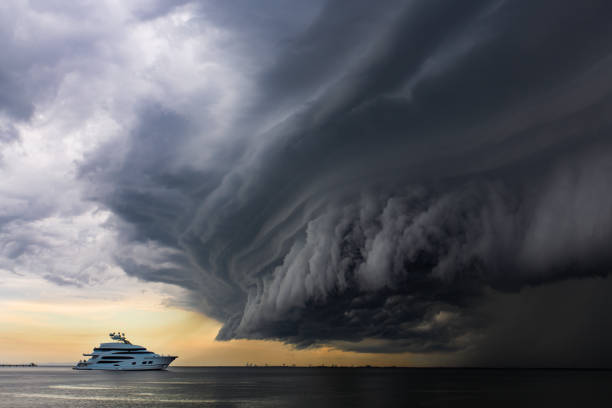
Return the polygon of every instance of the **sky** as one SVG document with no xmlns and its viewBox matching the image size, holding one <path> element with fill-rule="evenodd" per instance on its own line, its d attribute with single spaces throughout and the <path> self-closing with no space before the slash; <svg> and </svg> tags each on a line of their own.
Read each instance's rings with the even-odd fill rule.
<svg viewBox="0 0 612 408">
<path fill-rule="evenodd" d="M 612 191 L 612 4 L 606 1 L 453 1 L 431 0 L 338 1 L 240 0 L 225 1 L 153 0 L 4 0 L 0 5 L 0 231 L 0 362 L 73 362 L 116 329 L 156 352 L 179 354 L 179 365 L 318 364 L 358 365 L 611 367 L 612 325 L 607 315 L 612 309 Z"/>
</svg>

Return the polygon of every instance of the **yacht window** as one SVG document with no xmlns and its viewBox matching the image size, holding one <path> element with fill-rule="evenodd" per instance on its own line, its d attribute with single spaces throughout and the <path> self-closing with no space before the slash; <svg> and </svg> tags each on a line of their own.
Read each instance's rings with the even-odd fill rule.
<svg viewBox="0 0 612 408">
<path fill-rule="evenodd" d="M 118 356 L 114 355 L 112 356 L 103 356 L 102 359 L 121 360 L 135 359 L 133 358 L 135 357 L 127 356 Z"/>
<path fill-rule="evenodd" d="M 147 351 L 133 351 L 127 350 L 129 351 L 123 351 L 115 352 L 112 354 L 153 354 L 153 352 Z"/>
<path fill-rule="evenodd" d="M 146 361 L 143 361 L 142 364 L 146 364 Z"/>
<path fill-rule="evenodd" d="M 135 365 L 136 363 L 137 362 L 132 362 L 132 365 Z"/>
</svg>

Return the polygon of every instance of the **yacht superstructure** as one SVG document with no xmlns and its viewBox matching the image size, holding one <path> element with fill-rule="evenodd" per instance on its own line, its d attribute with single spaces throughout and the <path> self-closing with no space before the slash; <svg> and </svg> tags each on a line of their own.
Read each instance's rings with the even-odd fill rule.
<svg viewBox="0 0 612 408">
<path fill-rule="evenodd" d="M 90 353 L 84 353 L 83 356 L 91 357 L 87 360 L 80 360 L 73 368 L 79 370 L 161 370 L 167 368 L 178 356 L 165 356 L 154 353 L 141 346 L 132 344 L 126 337 L 124 333 L 112 333 L 108 334 L 114 342 L 102 343 Z"/>
</svg>

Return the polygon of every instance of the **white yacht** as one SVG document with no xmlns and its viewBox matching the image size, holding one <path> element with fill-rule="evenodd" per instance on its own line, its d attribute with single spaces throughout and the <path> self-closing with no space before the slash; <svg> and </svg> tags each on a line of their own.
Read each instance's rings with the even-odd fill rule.
<svg viewBox="0 0 612 408">
<path fill-rule="evenodd" d="M 141 346 L 134 345 L 126 338 L 124 333 L 113 333 L 108 334 L 114 342 L 102 343 L 94 349 L 92 353 L 84 353 L 83 356 L 91 357 L 87 360 L 81 360 L 72 368 L 79 370 L 159 370 L 166 369 L 177 356 L 165 356 L 154 353 Z"/>
</svg>

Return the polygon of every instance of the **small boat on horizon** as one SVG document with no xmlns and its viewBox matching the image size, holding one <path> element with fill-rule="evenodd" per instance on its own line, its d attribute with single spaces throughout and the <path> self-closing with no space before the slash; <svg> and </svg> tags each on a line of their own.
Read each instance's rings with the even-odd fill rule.
<svg viewBox="0 0 612 408">
<path fill-rule="evenodd" d="M 124 333 L 112 332 L 109 335 L 113 342 L 101 343 L 98 347 L 94 348 L 92 353 L 84 353 L 83 356 L 91 357 L 87 360 L 81 360 L 72 368 L 77 370 L 164 370 L 179 356 L 166 356 L 157 354 L 148 350 L 144 347 L 138 345 L 134 345 L 126 338 Z"/>
</svg>

